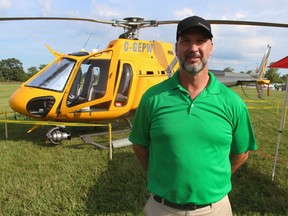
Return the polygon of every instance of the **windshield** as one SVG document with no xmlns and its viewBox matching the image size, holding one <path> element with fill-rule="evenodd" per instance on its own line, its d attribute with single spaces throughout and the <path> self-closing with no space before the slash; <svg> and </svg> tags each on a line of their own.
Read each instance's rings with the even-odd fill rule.
<svg viewBox="0 0 288 216">
<path fill-rule="evenodd" d="M 69 76 L 75 64 L 75 60 L 69 59 L 64 58 L 56 62 L 51 65 L 44 71 L 34 79 L 27 83 L 26 86 L 33 87 L 57 91 L 61 92 L 64 88 L 68 79 Z"/>
</svg>

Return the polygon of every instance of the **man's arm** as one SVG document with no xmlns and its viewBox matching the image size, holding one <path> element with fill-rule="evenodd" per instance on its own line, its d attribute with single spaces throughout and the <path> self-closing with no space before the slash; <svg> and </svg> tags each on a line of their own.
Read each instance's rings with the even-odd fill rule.
<svg viewBox="0 0 288 216">
<path fill-rule="evenodd" d="M 232 172 L 233 173 L 248 159 L 248 153 L 249 155 L 248 150 L 247 152 L 240 154 L 230 154 L 230 160 Z"/>
<path fill-rule="evenodd" d="M 144 171 L 147 171 L 148 169 L 148 161 L 149 153 L 149 149 L 140 145 L 134 144 L 133 143 L 132 147 L 134 151 L 134 152 L 138 159 Z"/>
</svg>

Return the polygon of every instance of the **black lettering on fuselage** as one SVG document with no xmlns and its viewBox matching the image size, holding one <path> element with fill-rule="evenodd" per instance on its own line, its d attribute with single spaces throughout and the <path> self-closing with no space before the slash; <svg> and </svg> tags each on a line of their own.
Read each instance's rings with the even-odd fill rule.
<svg viewBox="0 0 288 216">
<path fill-rule="evenodd" d="M 153 44 L 151 43 L 134 42 L 129 42 L 127 40 L 124 44 L 124 52 L 128 52 L 143 53 L 151 53 L 153 49 Z"/>
</svg>

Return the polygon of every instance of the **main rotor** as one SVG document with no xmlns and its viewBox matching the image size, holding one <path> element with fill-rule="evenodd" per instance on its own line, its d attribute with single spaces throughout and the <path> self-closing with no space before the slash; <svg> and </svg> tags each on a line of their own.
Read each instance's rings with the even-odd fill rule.
<svg viewBox="0 0 288 216">
<path fill-rule="evenodd" d="M 124 33 L 119 36 L 119 38 L 134 39 L 138 39 L 139 33 L 140 28 L 157 27 L 158 25 L 173 24 L 178 24 L 181 20 L 168 20 L 164 21 L 150 20 L 146 20 L 142 18 L 138 17 L 129 17 L 122 19 L 124 20 L 113 19 L 110 21 L 104 20 L 100 20 L 85 18 L 81 18 L 59 17 L 0 17 L 0 21 L 10 21 L 33 20 L 54 20 L 79 21 L 99 23 L 105 24 L 109 24 L 115 27 L 120 27 L 124 28 Z M 254 26 L 273 27 L 288 28 L 288 23 L 282 23 L 260 22 L 250 21 L 228 20 L 207 20 L 210 24 L 227 25 L 239 25 Z"/>
<path fill-rule="evenodd" d="M 139 32 L 140 28 L 151 27 L 155 27 L 158 25 L 155 20 L 144 20 L 144 18 L 136 17 L 128 17 L 121 20 L 119 20 L 115 19 L 111 21 L 115 22 L 111 25 L 117 27 L 123 27 L 124 29 L 124 33 L 119 36 L 119 38 L 134 39 L 138 39 L 139 35 Z"/>
</svg>

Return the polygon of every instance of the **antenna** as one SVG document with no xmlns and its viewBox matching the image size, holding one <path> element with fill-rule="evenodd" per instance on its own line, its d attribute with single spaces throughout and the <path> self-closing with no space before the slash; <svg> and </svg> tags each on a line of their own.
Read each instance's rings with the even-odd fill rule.
<svg viewBox="0 0 288 216">
<path fill-rule="evenodd" d="M 82 49 L 83 50 L 85 50 L 85 48 L 92 35 L 92 33 L 91 33 L 85 43 Z"/>
<path fill-rule="evenodd" d="M 98 53 L 98 48 L 100 44 L 94 49 L 92 49 L 92 52 L 96 53 L 97 51 Z"/>
</svg>

